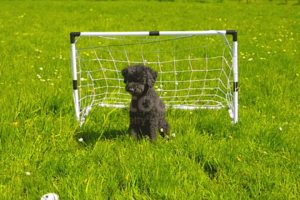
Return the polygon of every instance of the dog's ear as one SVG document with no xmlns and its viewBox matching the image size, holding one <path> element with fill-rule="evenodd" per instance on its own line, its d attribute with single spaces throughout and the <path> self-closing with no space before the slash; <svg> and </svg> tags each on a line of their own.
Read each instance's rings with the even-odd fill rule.
<svg viewBox="0 0 300 200">
<path fill-rule="evenodd" d="M 154 84 L 156 80 L 157 76 L 157 72 L 151 69 L 152 68 L 147 68 L 146 72 L 147 74 L 147 80 L 146 84 L 150 87 L 152 87 Z"/>
<path fill-rule="evenodd" d="M 121 72 L 124 78 L 124 82 L 125 84 L 127 80 L 128 68 L 126 68 L 121 71 Z"/>
<path fill-rule="evenodd" d="M 128 68 L 126 68 L 121 71 L 121 72 L 124 77 L 128 74 Z"/>
<path fill-rule="evenodd" d="M 154 80 L 155 83 L 157 76 L 157 72 L 151 69 L 150 71 Z"/>
</svg>

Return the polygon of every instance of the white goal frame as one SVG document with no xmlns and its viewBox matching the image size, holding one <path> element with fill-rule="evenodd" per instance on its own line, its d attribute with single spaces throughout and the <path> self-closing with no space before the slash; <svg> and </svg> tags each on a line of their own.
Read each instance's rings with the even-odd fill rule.
<svg viewBox="0 0 300 200">
<path fill-rule="evenodd" d="M 237 31 L 233 30 L 209 30 L 205 31 L 148 31 L 126 32 L 70 32 L 71 52 L 71 62 L 73 82 L 73 95 L 75 110 L 75 114 L 77 119 L 81 126 L 83 124 L 88 113 L 91 109 L 91 107 L 81 110 L 79 93 L 78 80 L 77 62 L 76 58 L 77 54 L 76 43 L 76 39 L 80 37 L 92 37 L 90 36 L 99 37 L 107 37 L 130 36 L 151 36 L 155 37 L 164 36 L 192 36 L 201 35 L 205 36 L 212 35 L 220 35 L 224 37 L 228 35 L 232 36 L 231 53 L 232 57 L 231 66 L 233 72 L 232 75 L 233 88 L 232 89 L 232 103 L 228 111 L 233 123 L 234 124 L 238 122 L 238 48 Z M 184 107 L 179 107 L 179 109 L 196 109 L 189 106 Z M 107 107 L 107 105 L 98 105 L 100 106 Z M 113 107 L 124 107 L 117 105 Z"/>
</svg>

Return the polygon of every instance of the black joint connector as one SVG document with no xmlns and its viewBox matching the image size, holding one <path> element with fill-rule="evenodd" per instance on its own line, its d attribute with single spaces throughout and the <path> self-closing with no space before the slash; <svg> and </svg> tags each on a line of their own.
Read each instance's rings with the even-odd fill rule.
<svg viewBox="0 0 300 200">
<path fill-rule="evenodd" d="M 70 35 L 70 41 L 71 43 L 75 43 L 75 38 L 79 36 L 80 36 L 80 32 L 71 32 Z"/>
<path fill-rule="evenodd" d="M 73 90 L 77 90 L 78 88 L 78 84 L 77 80 L 73 80 Z"/>
<path fill-rule="evenodd" d="M 238 90 L 238 82 L 234 82 L 233 85 L 233 90 L 234 92 L 238 92 L 239 88 Z"/>
<path fill-rule="evenodd" d="M 149 34 L 149 36 L 159 36 L 159 34 L 160 36 L 159 31 L 150 31 Z"/>
<path fill-rule="evenodd" d="M 228 30 L 227 29 L 226 34 L 228 34 L 232 35 L 233 39 L 233 41 L 237 41 L 237 31 L 235 30 Z"/>
</svg>

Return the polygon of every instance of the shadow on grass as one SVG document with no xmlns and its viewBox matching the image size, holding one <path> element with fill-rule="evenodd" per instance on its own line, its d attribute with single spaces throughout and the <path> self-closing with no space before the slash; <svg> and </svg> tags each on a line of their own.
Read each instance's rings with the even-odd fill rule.
<svg viewBox="0 0 300 200">
<path fill-rule="evenodd" d="M 214 121 L 208 122 L 203 121 L 205 122 L 201 122 L 195 125 L 196 129 L 199 133 L 204 134 L 215 137 L 215 139 L 220 138 L 229 137 L 227 136 L 232 134 L 234 133 L 236 128 L 234 124 L 233 126 L 229 120 L 228 122 L 226 121 L 225 123 L 220 121 L 218 122 Z"/>
<path fill-rule="evenodd" d="M 212 162 L 206 161 L 203 166 L 204 171 L 211 180 L 215 179 L 216 177 L 217 179 L 218 166 L 217 164 Z"/>
<path fill-rule="evenodd" d="M 75 133 L 74 138 L 78 141 L 86 144 L 87 145 L 95 145 L 95 143 L 99 140 L 111 140 L 127 135 L 127 130 L 117 129 L 107 129 L 99 131 L 95 130 L 96 129 L 82 128 L 78 128 Z"/>
</svg>

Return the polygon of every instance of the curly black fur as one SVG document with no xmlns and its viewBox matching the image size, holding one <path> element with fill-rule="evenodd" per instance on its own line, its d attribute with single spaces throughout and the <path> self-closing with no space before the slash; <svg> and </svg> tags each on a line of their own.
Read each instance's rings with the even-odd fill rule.
<svg viewBox="0 0 300 200">
<path fill-rule="evenodd" d="M 169 127 L 168 123 L 165 118 L 165 106 L 162 100 L 158 96 L 153 88 L 155 82 L 157 77 L 157 72 L 146 66 L 140 64 L 138 65 L 130 66 L 122 70 L 122 74 L 124 78 L 124 82 L 126 85 L 126 91 L 130 93 L 132 96 L 130 108 L 130 124 L 129 131 L 131 135 L 135 138 L 139 139 L 146 135 L 150 137 L 151 141 L 156 141 L 156 134 L 158 130 L 163 137 L 168 134 Z"/>
</svg>

